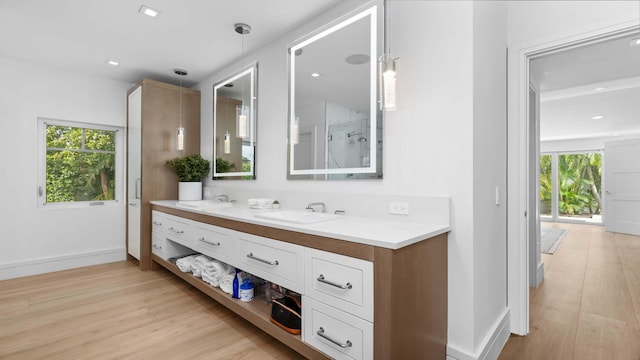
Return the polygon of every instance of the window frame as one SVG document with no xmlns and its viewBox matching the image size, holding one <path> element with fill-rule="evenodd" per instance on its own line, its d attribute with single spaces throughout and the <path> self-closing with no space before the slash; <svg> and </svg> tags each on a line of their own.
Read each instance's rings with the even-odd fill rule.
<svg viewBox="0 0 640 360">
<path fill-rule="evenodd" d="M 37 135 L 38 149 L 37 172 L 38 176 L 36 190 L 36 199 L 38 208 L 84 208 L 97 207 L 122 206 L 122 201 L 124 193 L 125 172 L 124 161 L 124 155 L 125 151 L 124 144 L 124 127 L 92 123 L 38 117 L 37 122 Z M 47 172 L 46 159 L 47 150 L 46 141 L 46 125 L 64 126 L 84 129 L 114 131 L 115 135 L 115 200 L 79 201 L 55 202 L 48 203 L 46 200 L 47 193 L 46 186 L 46 170 Z"/>
</svg>

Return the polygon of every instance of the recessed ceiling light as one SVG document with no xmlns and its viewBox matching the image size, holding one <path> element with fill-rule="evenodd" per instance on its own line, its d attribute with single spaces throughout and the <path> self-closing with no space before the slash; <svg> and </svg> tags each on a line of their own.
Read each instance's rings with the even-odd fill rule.
<svg viewBox="0 0 640 360">
<path fill-rule="evenodd" d="M 636 39 L 632 39 L 630 43 L 630 46 L 640 46 L 640 38 L 634 38 Z"/>
<path fill-rule="evenodd" d="M 315 72 L 310 75 L 315 78 L 322 76 L 318 73 Z"/>
<path fill-rule="evenodd" d="M 139 10 L 139 13 L 143 14 L 150 17 L 155 18 L 159 16 L 161 12 L 157 10 L 151 8 L 145 5 L 142 5 Z"/>
<path fill-rule="evenodd" d="M 593 91 L 600 91 L 606 89 L 605 87 L 597 87 L 593 89 L 591 90 Z"/>
<path fill-rule="evenodd" d="M 119 64 L 119 62 L 114 60 L 108 59 L 105 60 L 107 64 L 114 66 L 118 66 Z"/>
<path fill-rule="evenodd" d="M 600 120 L 604 118 L 604 116 L 602 115 L 596 115 L 591 117 L 593 118 L 591 119 L 596 120 Z"/>
<path fill-rule="evenodd" d="M 369 55 L 365 54 L 353 54 L 345 58 L 345 62 L 352 65 L 360 65 L 368 63 L 370 59 Z"/>
</svg>

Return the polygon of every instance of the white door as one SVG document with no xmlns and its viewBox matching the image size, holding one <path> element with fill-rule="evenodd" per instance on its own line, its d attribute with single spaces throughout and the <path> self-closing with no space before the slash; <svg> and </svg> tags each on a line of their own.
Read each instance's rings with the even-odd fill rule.
<svg viewBox="0 0 640 360">
<path fill-rule="evenodd" d="M 129 95 L 128 122 L 128 158 L 127 175 L 128 179 L 127 190 L 128 209 L 127 214 L 128 221 L 127 226 L 127 231 L 128 253 L 136 259 L 140 260 L 140 233 L 141 227 L 140 223 L 141 209 L 141 141 L 142 94 L 141 93 L 142 87 L 138 87 L 134 92 Z"/>
<path fill-rule="evenodd" d="M 640 235 L 640 139 L 632 139 L 605 143 L 604 164 L 605 180 L 604 184 L 605 192 L 604 217 L 605 227 L 607 231 L 636 235 Z"/>
<path fill-rule="evenodd" d="M 529 141 L 530 145 L 529 162 L 529 202 L 528 219 L 529 225 L 528 230 L 529 242 L 529 287 L 537 287 L 543 279 L 543 265 L 541 261 L 540 214 L 540 198 L 539 194 L 540 184 L 540 126 L 539 109 L 540 103 L 537 89 L 533 83 L 530 83 L 529 92 Z"/>
</svg>

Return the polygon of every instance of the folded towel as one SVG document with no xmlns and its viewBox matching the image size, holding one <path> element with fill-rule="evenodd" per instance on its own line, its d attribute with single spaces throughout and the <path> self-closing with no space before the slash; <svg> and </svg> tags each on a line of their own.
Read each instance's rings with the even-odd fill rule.
<svg viewBox="0 0 640 360">
<path fill-rule="evenodd" d="M 219 281 L 219 285 L 221 290 L 228 294 L 232 294 L 233 290 L 233 280 L 235 276 L 235 272 L 234 274 L 228 274 L 221 277 Z"/>
<path fill-rule="evenodd" d="M 248 199 L 248 204 L 250 208 L 259 209 L 271 209 L 273 208 L 273 204 L 275 201 L 274 199 L 262 198 L 258 198 L 256 199 Z"/>
<path fill-rule="evenodd" d="M 197 256 L 198 255 L 190 255 L 176 260 L 176 264 L 180 271 L 185 272 L 191 272 L 194 261 Z"/>
<path fill-rule="evenodd" d="M 211 260 L 210 258 L 204 255 L 198 255 L 194 260 L 194 262 L 192 266 L 192 270 L 193 276 L 197 277 L 201 277 L 202 276 L 202 272 L 205 267 L 205 264 Z"/>
<path fill-rule="evenodd" d="M 207 263 L 202 271 L 202 276 L 204 281 L 206 275 L 206 281 L 215 287 L 219 287 L 219 279 L 225 275 L 234 274 L 236 269 L 232 266 L 217 260 L 212 260 Z"/>
</svg>

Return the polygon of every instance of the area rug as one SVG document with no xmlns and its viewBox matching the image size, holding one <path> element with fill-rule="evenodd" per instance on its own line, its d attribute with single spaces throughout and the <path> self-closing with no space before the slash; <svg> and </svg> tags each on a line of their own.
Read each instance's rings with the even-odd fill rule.
<svg viewBox="0 0 640 360">
<path fill-rule="evenodd" d="M 541 228 L 541 252 L 548 254 L 553 254 L 556 250 L 567 233 L 567 230 L 560 229 L 546 228 Z"/>
</svg>

